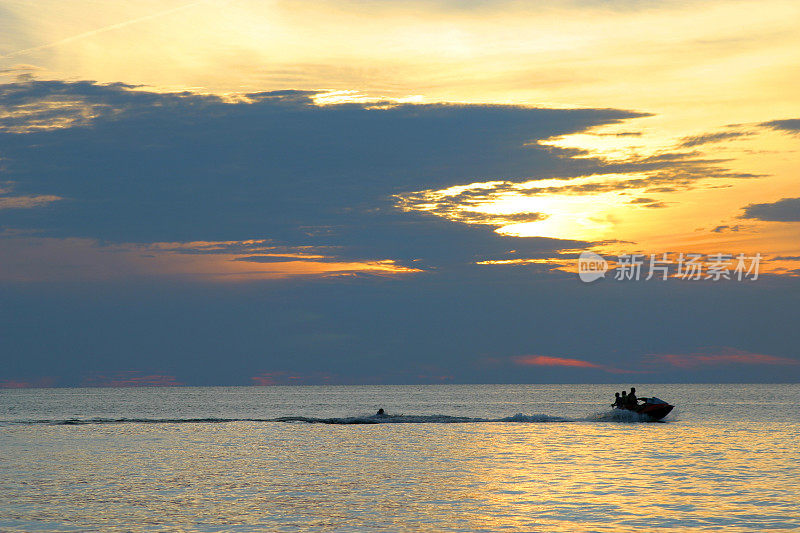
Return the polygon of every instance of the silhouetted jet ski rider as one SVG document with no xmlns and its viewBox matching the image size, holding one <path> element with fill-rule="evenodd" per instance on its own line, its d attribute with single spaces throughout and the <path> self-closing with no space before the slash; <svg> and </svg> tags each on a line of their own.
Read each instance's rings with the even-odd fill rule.
<svg viewBox="0 0 800 533">
<path fill-rule="evenodd" d="M 617 408 L 624 408 L 624 402 L 622 397 L 621 397 L 619 392 L 615 392 L 615 400 L 613 404 L 612 403 L 612 407 Z"/>
<path fill-rule="evenodd" d="M 383 408 L 380 408 L 377 412 L 375 416 L 378 417 L 383 417 L 388 416 L 385 412 Z"/>
<path fill-rule="evenodd" d="M 638 407 L 638 400 L 635 393 L 636 390 L 635 387 L 631 387 L 630 392 L 626 398 L 626 408 L 634 410 Z"/>
</svg>

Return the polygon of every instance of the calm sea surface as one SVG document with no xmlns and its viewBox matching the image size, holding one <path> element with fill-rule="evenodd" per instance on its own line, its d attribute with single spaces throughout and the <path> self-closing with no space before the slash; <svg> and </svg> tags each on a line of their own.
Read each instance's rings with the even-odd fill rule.
<svg viewBox="0 0 800 533">
<path fill-rule="evenodd" d="M 655 395 L 678 406 L 664 423 L 645 423 L 630 417 L 615 416 L 607 406 L 622 385 L 457 385 L 429 386 L 74 389 L 0 390 L 0 531 L 568 531 L 799 531 L 800 522 L 800 385 L 656 385 L 636 387 L 641 396 Z M 390 416 L 379 419 L 372 416 L 382 406 Z"/>
</svg>

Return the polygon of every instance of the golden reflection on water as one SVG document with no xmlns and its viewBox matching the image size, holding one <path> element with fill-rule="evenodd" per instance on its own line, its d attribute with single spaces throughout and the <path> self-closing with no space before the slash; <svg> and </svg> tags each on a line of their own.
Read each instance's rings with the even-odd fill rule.
<svg viewBox="0 0 800 533">
<path fill-rule="evenodd" d="M 440 531 L 609 531 L 662 529 L 748 531 L 797 526 L 796 467 L 800 458 L 786 428 L 733 425 L 724 427 L 671 424 L 599 424 L 595 423 L 318 426 L 269 423 L 192 424 L 3 428 L 7 449 L 0 486 L 5 499 L 0 521 L 5 531 L 25 530 L 27 526 L 53 524 L 53 529 L 64 528 L 143 531 L 151 526 L 192 531 L 213 529 L 278 531 L 297 529 Z M 36 446 L 21 446 L 36 437 Z"/>
</svg>

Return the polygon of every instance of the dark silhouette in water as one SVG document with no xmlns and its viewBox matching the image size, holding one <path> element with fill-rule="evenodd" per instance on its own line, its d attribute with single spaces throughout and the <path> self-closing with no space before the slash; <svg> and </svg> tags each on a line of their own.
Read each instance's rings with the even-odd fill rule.
<svg viewBox="0 0 800 533">
<path fill-rule="evenodd" d="M 383 408 L 379 408 L 375 416 L 380 417 L 382 417 L 387 416 Z"/>
<path fill-rule="evenodd" d="M 623 408 L 625 404 L 624 403 L 623 397 L 621 397 L 619 392 L 615 392 L 615 400 L 613 404 L 612 403 L 612 407 L 619 408 Z"/>
<path fill-rule="evenodd" d="M 646 398 L 637 398 L 635 387 L 631 387 L 630 392 L 622 391 L 622 393 L 615 393 L 615 402 L 611 407 L 635 412 L 649 417 L 654 420 L 660 420 L 672 411 L 673 406 L 664 401 L 654 397 Z M 640 405 L 639 400 L 643 401 Z"/>
<path fill-rule="evenodd" d="M 631 387 L 630 391 L 627 395 L 626 400 L 626 407 L 630 409 L 635 409 L 638 405 L 638 401 L 637 397 L 635 393 L 636 391 L 635 387 Z"/>
</svg>

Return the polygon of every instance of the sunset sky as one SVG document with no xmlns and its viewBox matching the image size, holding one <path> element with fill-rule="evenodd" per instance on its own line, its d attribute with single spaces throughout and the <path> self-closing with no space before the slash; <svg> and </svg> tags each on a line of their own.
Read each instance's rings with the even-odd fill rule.
<svg viewBox="0 0 800 533">
<path fill-rule="evenodd" d="M 575 0 L 555 3 L 488 0 L 182 1 L 0 1 L 0 387 L 512 382 L 731 382 L 800 380 L 800 188 L 798 184 L 800 137 L 800 32 L 800 3 L 793 1 L 713 1 Z M 701 279 L 614 279 L 623 254 L 642 254 L 645 278 L 651 253 L 677 266 L 679 256 L 728 254 L 732 275 L 737 256 L 760 258 L 758 276 Z M 591 284 L 577 278 L 578 256 L 588 250 L 607 258 L 613 270 Z"/>
</svg>

